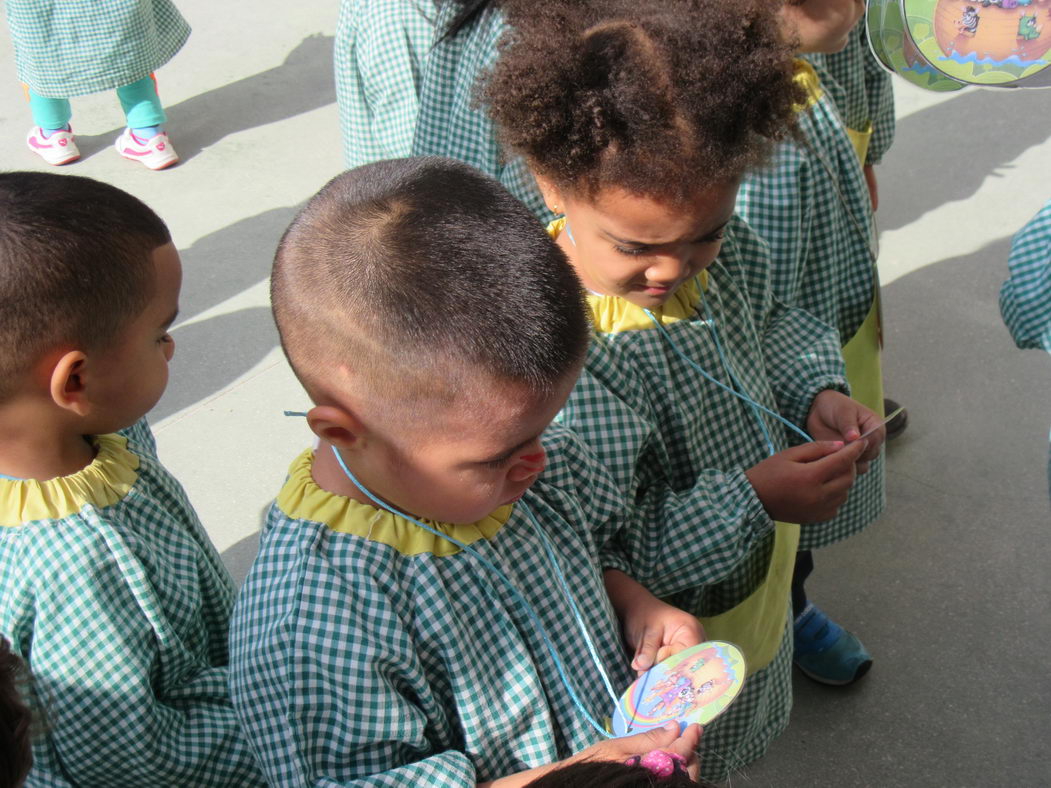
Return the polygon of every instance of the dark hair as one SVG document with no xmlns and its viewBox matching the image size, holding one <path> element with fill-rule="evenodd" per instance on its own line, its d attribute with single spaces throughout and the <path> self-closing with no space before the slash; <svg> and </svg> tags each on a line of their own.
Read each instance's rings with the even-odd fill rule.
<svg viewBox="0 0 1051 788">
<path fill-rule="evenodd" d="M 20 786 L 31 768 L 32 759 L 30 741 L 32 715 L 22 700 L 20 692 L 26 681 L 26 674 L 23 662 L 10 651 L 10 643 L 0 636 L 0 786 Z"/>
<path fill-rule="evenodd" d="M 458 7 L 456 14 L 442 33 L 442 40 L 454 37 L 488 6 L 497 4 L 499 0 L 441 0 Z"/>
<path fill-rule="evenodd" d="M 396 379 L 405 387 L 416 377 L 430 390 L 456 373 L 453 363 L 546 394 L 582 362 L 589 336 L 580 284 L 562 253 L 530 212 L 495 181 L 461 162 L 431 157 L 380 161 L 347 172 L 330 181 L 298 214 L 279 243 L 271 283 L 272 304 L 283 346 L 294 370 L 310 391 L 318 375 L 338 364 L 350 366 L 371 387 Z"/>
<path fill-rule="evenodd" d="M 7 398 L 21 383 L 31 366 L 49 351 L 65 343 L 84 350 L 104 347 L 144 308 L 152 295 L 154 276 L 151 252 L 172 240 L 166 226 L 153 211 L 136 198 L 108 184 L 83 177 L 31 172 L 0 172 L 0 402 Z"/>
<path fill-rule="evenodd" d="M 696 782 L 680 770 L 670 777 L 660 778 L 645 768 L 606 761 L 583 761 L 553 770 L 528 784 L 526 788 L 716 788 L 706 781 Z"/>
<path fill-rule="evenodd" d="M 648 3 L 631 0 L 537 0 L 504 3 L 510 27 L 501 44 L 501 56 L 484 84 L 483 97 L 506 145 L 526 158 L 534 169 L 562 187 L 590 194 L 606 186 L 618 186 L 637 194 L 684 202 L 709 185 L 731 181 L 762 161 L 771 142 L 789 136 L 795 128 L 795 108 L 804 95 L 794 82 L 793 50 L 782 34 L 774 0 L 664 0 Z"/>
</svg>

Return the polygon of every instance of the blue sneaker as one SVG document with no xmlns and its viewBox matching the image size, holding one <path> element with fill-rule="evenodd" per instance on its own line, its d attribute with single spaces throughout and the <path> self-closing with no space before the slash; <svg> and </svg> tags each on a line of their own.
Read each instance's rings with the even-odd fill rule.
<svg viewBox="0 0 1051 788">
<path fill-rule="evenodd" d="M 863 677 L 871 668 L 872 658 L 858 639 L 831 620 L 823 611 L 809 602 L 805 609 L 796 619 L 794 625 L 794 664 L 808 677 L 820 683 L 836 686 L 848 685 Z"/>
</svg>

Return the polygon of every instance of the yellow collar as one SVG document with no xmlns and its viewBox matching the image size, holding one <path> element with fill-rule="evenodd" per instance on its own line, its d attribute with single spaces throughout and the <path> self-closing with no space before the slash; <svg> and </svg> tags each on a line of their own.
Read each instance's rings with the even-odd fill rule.
<svg viewBox="0 0 1051 788">
<path fill-rule="evenodd" d="M 818 103 L 824 95 L 817 72 L 809 62 L 797 58 L 794 62 L 795 71 L 794 82 L 805 91 L 806 95 L 805 103 L 796 107 L 797 112 L 806 111 Z"/>
<path fill-rule="evenodd" d="M 592 293 L 587 296 L 594 330 L 601 333 L 616 333 L 628 331 L 654 329 L 654 324 L 642 308 L 620 297 Z M 703 271 L 696 279 L 685 282 L 673 293 L 661 308 L 650 310 L 659 321 L 665 325 L 692 317 L 700 300 L 697 280 L 706 291 L 708 284 L 708 271 Z M 552 238 L 557 238 L 565 228 L 566 218 L 562 217 L 552 221 L 546 229 Z"/>
<path fill-rule="evenodd" d="M 79 511 L 87 504 L 101 508 L 113 505 L 125 497 L 138 478 L 139 457 L 127 450 L 127 439 L 114 433 L 91 438 L 98 452 L 90 464 L 73 474 L 44 481 L 32 480 L 0 480 L 0 527 L 16 527 L 33 521 L 65 518 Z"/>
<path fill-rule="evenodd" d="M 290 518 L 322 523 L 332 531 L 350 534 L 375 542 L 384 544 L 407 556 L 428 553 L 441 557 L 460 553 L 460 548 L 447 540 L 425 531 L 409 521 L 373 506 L 331 493 L 318 486 L 312 476 L 313 450 L 306 450 L 294 461 L 289 470 L 289 477 L 277 498 L 277 506 Z M 420 518 L 422 522 L 466 544 L 494 537 L 508 520 L 513 510 L 513 504 L 499 508 L 479 522 L 466 524 L 448 524 Z"/>
</svg>

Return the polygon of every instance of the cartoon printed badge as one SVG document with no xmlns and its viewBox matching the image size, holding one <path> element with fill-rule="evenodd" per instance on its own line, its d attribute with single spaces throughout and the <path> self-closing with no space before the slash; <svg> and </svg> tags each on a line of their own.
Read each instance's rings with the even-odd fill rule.
<svg viewBox="0 0 1051 788">
<path fill-rule="evenodd" d="M 920 53 L 906 29 L 899 0 L 868 0 L 866 19 L 870 47 L 877 60 L 885 69 L 926 90 L 938 92 L 954 91 L 966 87 L 964 83 L 948 77 L 930 65 Z"/>
<path fill-rule="evenodd" d="M 907 31 L 925 60 L 948 77 L 970 84 L 996 86 L 1037 86 L 1045 80 L 1041 74 L 1051 63 L 1051 0 L 901 0 Z"/>
<path fill-rule="evenodd" d="M 613 731 L 615 736 L 627 736 L 662 726 L 671 721 L 679 721 L 681 729 L 692 723 L 707 724 L 725 710 L 739 694 L 745 678 L 746 666 L 743 654 L 735 645 L 722 641 L 709 641 L 687 649 L 661 662 L 639 677 L 621 697 L 613 715 Z"/>
</svg>

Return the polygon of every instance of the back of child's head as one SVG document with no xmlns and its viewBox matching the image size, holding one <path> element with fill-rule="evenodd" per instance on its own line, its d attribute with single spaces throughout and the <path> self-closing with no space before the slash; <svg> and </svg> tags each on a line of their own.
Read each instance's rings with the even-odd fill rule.
<svg viewBox="0 0 1051 788">
<path fill-rule="evenodd" d="M 0 740 L 0 786 L 20 786 L 31 768 L 31 748 L 30 743 L 32 716 L 21 697 L 20 691 L 26 681 L 25 668 L 21 660 L 11 652 L 8 641 L 0 636 Z"/>
<path fill-rule="evenodd" d="M 530 212 L 495 181 L 464 164 L 440 157 L 379 161 L 347 172 L 330 181 L 303 209 L 285 233 L 276 256 L 271 285 L 273 308 L 283 346 L 294 370 L 316 401 L 326 385 L 361 387 L 366 394 L 378 393 L 388 402 L 421 394 L 453 398 L 482 373 L 492 379 L 520 385 L 537 394 L 549 393 L 582 363 L 589 335 L 580 285 L 562 254 Z"/>
<path fill-rule="evenodd" d="M 677 769 L 675 773 L 666 777 L 661 777 L 644 767 L 607 761 L 583 761 L 553 770 L 528 784 L 528 788 L 715 788 L 710 783 L 693 781 L 682 769 Z"/>
<path fill-rule="evenodd" d="M 154 275 L 152 252 L 172 239 L 163 221 L 140 200 L 110 185 L 84 177 L 28 172 L 0 172 L 0 403 L 13 396 L 34 364 L 52 350 L 63 346 L 86 351 L 104 347 L 145 307 L 152 294 Z"/>
<path fill-rule="evenodd" d="M 709 0 L 666 0 L 644 3 L 633 0 L 536 0 L 504 3 L 511 25 L 496 65 L 485 86 L 484 98 L 507 146 L 527 158 L 533 170 L 562 188 L 590 195 L 610 185 L 655 198 L 685 201 L 707 185 L 733 181 L 763 160 L 771 142 L 788 136 L 795 129 L 794 108 L 803 97 L 793 82 L 792 49 L 781 34 L 775 4 L 768 0 L 716 2 Z"/>
</svg>

